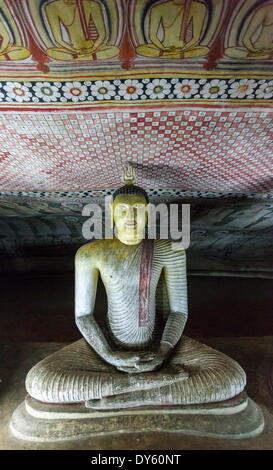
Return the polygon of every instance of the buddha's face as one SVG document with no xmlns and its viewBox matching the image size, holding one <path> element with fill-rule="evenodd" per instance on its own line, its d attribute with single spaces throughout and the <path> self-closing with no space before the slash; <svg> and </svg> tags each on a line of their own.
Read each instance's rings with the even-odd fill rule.
<svg viewBox="0 0 273 470">
<path fill-rule="evenodd" d="M 144 231 L 147 219 L 147 208 L 148 206 L 145 197 L 141 195 L 120 195 L 115 198 L 113 206 L 113 218 L 117 237 L 126 244 L 138 244 L 144 237 Z"/>
</svg>

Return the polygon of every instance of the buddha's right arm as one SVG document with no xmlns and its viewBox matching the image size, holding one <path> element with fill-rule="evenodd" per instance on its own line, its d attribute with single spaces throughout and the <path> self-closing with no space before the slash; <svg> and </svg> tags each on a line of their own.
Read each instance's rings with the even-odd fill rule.
<svg viewBox="0 0 273 470">
<path fill-rule="evenodd" d="M 4 51 L 8 46 L 10 43 L 10 38 L 8 33 L 5 27 L 4 28 L 4 24 L 0 22 L 0 35 L 2 38 L 2 42 L 0 47 L 0 51 Z"/>
<path fill-rule="evenodd" d="M 77 252 L 75 260 L 75 314 L 76 324 L 85 339 L 101 358 L 110 364 L 117 367 L 130 366 L 134 366 L 140 358 L 138 354 L 125 351 L 112 351 L 110 346 L 94 317 L 94 309 L 99 271 L 96 265 L 95 257 L 88 245 L 84 245 Z"/>
<path fill-rule="evenodd" d="M 93 258 L 88 252 L 85 246 L 78 250 L 75 260 L 75 318 L 77 326 L 83 336 L 90 345 L 97 353 L 101 357 L 108 362 L 112 363 L 111 358 L 112 351 L 101 329 L 97 323 L 93 315 L 97 288 L 97 284 L 99 271 L 95 265 Z"/>
<path fill-rule="evenodd" d="M 158 8 L 154 7 L 153 7 L 151 11 L 150 17 L 149 36 L 150 39 L 153 44 L 160 49 L 164 50 L 165 49 L 162 43 L 158 38 L 157 36 L 158 30 L 161 20 L 161 15 L 158 11 Z"/>
</svg>

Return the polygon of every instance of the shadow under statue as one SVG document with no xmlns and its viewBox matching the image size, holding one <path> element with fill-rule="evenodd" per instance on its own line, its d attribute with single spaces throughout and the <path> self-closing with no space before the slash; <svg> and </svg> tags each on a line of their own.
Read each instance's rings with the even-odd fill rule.
<svg viewBox="0 0 273 470">
<path fill-rule="evenodd" d="M 34 366 L 29 372 L 26 379 L 27 398 L 14 412 L 11 421 L 11 429 L 14 435 L 21 439 L 44 442 L 81 438 L 104 433 L 151 431 L 175 431 L 184 434 L 230 438 L 244 438 L 257 435 L 262 431 L 264 424 L 263 416 L 259 408 L 244 392 L 246 381 L 245 373 L 238 363 L 224 354 L 183 335 L 188 313 L 187 300 L 186 258 L 184 250 L 174 250 L 171 241 L 159 239 L 153 240 L 145 239 L 143 234 L 147 221 L 148 197 L 143 189 L 134 185 L 134 170 L 128 166 L 124 173 L 124 186 L 115 191 L 112 209 L 116 236 L 111 240 L 100 240 L 81 246 L 76 255 L 76 276 L 75 305 L 76 323 L 83 338 L 46 358 Z M 106 328 L 100 327 L 94 315 L 97 281 L 100 274 L 107 294 L 108 307 Z"/>
</svg>

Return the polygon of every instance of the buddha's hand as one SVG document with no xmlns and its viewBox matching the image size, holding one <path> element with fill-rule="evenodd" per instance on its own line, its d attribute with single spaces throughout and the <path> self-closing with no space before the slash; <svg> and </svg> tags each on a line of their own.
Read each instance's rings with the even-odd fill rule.
<svg viewBox="0 0 273 470">
<path fill-rule="evenodd" d="M 114 352 L 110 354 L 109 361 L 111 364 L 116 366 L 119 370 L 123 370 L 123 366 L 125 368 L 133 368 L 137 367 L 137 366 L 142 359 L 144 362 L 152 359 L 152 354 L 154 353 L 139 353 L 124 351 L 117 351 L 119 352 Z"/>
<path fill-rule="evenodd" d="M 0 47 L 0 53 L 5 53 L 9 48 L 10 50 L 11 45 L 10 41 L 9 43 L 4 46 L 5 47 Z"/>
<path fill-rule="evenodd" d="M 74 44 L 73 46 L 79 55 L 84 54 L 90 53 L 94 52 L 94 45 L 93 41 L 89 40 L 87 40 L 83 42 L 80 47 L 76 47 Z"/>
<path fill-rule="evenodd" d="M 75 54 L 79 51 L 78 50 L 73 44 L 70 44 L 66 42 L 63 42 L 59 44 L 65 49 L 65 50 Z"/>
<path fill-rule="evenodd" d="M 160 48 L 162 51 L 168 53 L 174 52 L 178 49 L 174 46 L 167 46 L 169 47 L 162 46 L 162 48 Z"/>
<path fill-rule="evenodd" d="M 172 346 L 165 342 L 161 342 L 159 348 L 157 352 L 150 352 L 144 353 L 140 355 L 138 360 L 134 365 L 128 366 L 123 366 L 117 368 L 123 372 L 132 373 L 138 373 L 154 371 L 158 369 L 165 363 L 169 356 L 172 350 Z"/>
<path fill-rule="evenodd" d="M 271 47 L 263 47 L 265 48 L 261 49 L 261 52 L 264 52 L 269 53 L 273 51 L 273 48 Z"/>
<path fill-rule="evenodd" d="M 139 367 L 140 367 L 142 372 L 145 372 L 154 371 L 160 368 L 167 360 L 172 350 L 172 346 L 167 343 L 163 342 L 161 342 L 158 351 L 153 354 L 153 358 L 151 358 L 148 362 L 146 359 L 145 363 L 141 357 L 140 361 L 138 363 Z"/>
<path fill-rule="evenodd" d="M 134 365 L 128 366 L 118 366 L 117 369 L 124 372 L 132 374 L 142 373 L 145 372 L 154 371 L 158 369 L 162 364 L 164 360 L 164 359 L 160 358 L 156 353 L 149 353 L 149 360 L 146 355 L 145 357 L 139 359 Z"/>
</svg>

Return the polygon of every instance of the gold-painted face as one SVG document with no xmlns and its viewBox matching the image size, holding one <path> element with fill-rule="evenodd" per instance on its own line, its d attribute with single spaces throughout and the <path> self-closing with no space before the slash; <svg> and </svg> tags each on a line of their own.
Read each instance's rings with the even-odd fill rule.
<svg viewBox="0 0 273 470">
<path fill-rule="evenodd" d="M 113 218 L 117 237 L 123 242 L 127 244 L 138 244 L 144 237 L 144 231 L 147 219 L 147 211 L 148 205 L 144 196 L 140 195 L 120 195 L 115 198 L 113 206 Z"/>
</svg>

